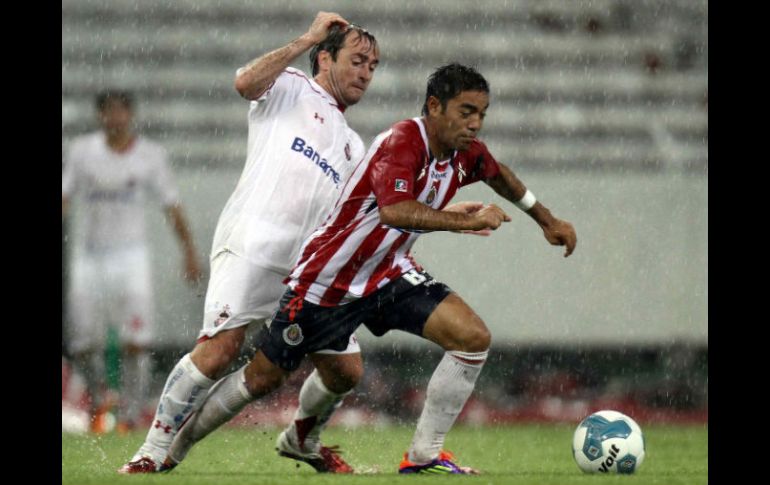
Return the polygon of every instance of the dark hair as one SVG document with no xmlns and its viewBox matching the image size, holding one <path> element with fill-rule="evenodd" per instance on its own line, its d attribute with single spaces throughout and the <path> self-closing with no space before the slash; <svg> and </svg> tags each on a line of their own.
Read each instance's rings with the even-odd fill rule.
<svg viewBox="0 0 770 485">
<path fill-rule="evenodd" d="M 437 98 L 441 102 L 442 109 L 446 109 L 447 102 L 464 91 L 480 91 L 489 93 L 489 85 L 485 78 L 477 71 L 471 67 L 462 65 L 458 63 L 452 63 L 438 68 L 432 73 L 428 79 L 425 100 L 422 111 L 423 116 L 428 114 L 428 99 L 432 96 Z"/>
<path fill-rule="evenodd" d="M 337 60 L 337 54 L 342 47 L 348 34 L 356 31 L 359 35 L 360 39 L 366 39 L 374 49 L 377 45 L 376 38 L 370 32 L 359 26 L 351 23 L 347 27 L 340 24 L 336 24 L 331 27 L 326 38 L 311 49 L 309 56 L 313 76 L 317 75 L 319 70 L 318 61 L 318 56 L 321 51 L 326 51 L 330 53 L 333 61 Z"/>
<path fill-rule="evenodd" d="M 95 101 L 96 109 L 100 112 L 104 110 L 108 102 L 113 101 L 118 101 L 125 107 L 132 111 L 134 102 L 133 95 L 131 92 L 124 90 L 115 90 L 111 89 L 100 92 L 96 96 Z"/>
</svg>

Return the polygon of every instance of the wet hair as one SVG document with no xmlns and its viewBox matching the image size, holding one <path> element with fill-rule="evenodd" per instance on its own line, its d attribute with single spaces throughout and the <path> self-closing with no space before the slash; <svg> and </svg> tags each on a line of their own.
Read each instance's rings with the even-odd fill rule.
<svg viewBox="0 0 770 485">
<path fill-rule="evenodd" d="M 432 73 L 428 79 L 425 100 L 422 110 L 423 115 L 428 115 L 428 99 L 432 96 L 437 98 L 440 102 L 443 110 L 445 110 L 449 100 L 457 96 L 464 91 L 478 91 L 489 93 L 489 86 L 487 80 L 477 71 L 472 67 L 462 65 L 458 63 L 452 63 L 438 68 Z"/>
<path fill-rule="evenodd" d="M 95 98 L 95 103 L 96 109 L 100 112 L 104 111 L 109 101 L 119 101 L 126 109 L 133 110 L 134 100 L 133 95 L 131 92 L 124 90 L 118 90 L 110 89 L 98 93 Z"/>
<path fill-rule="evenodd" d="M 359 35 L 359 39 L 364 39 L 368 41 L 373 48 L 377 48 L 377 41 L 373 34 L 361 27 L 352 23 L 347 26 L 336 24 L 331 27 L 327 36 L 323 41 L 315 45 L 310 51 L 309 56 L 313 76 L 317 76 L 319 69 L 318 60 L 318 56 L 321 51 L 326 51 L 330 53 L 332 60 L 336 62 L 339 50 L 343 47 L 345 39 L 350 33 L 357 32 Z"/>
</svg>

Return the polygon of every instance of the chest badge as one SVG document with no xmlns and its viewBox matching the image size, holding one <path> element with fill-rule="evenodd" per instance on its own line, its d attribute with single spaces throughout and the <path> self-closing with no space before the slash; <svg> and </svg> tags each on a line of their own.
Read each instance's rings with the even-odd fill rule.
<svg viewBox="0 0 770 485">
<path fill-rule="evenodd" d="M 432 186 L 426 198 L 426 204 L 430 206 L 435 199 L 437 191 L 435 186 Z"/>
</svg>

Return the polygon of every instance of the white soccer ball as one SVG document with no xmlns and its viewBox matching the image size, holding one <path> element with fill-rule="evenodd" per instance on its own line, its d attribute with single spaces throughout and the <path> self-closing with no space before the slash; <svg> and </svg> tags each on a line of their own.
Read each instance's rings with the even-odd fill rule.
<svg viewBox="0 0 770 485">
<path fill-rule="evenodd" d="M 602 410 L 590 415 L 580 423 L 574 433 L 572 446 L 573 456 L 577 464 L 584 472 L 593 473 L 611 473 L 630 474 L 635 472 L 643 462 L 645 455 L 645 443 L 641 429 L 633 419 L 619 412 L 610 410 Z"/>
</svg>

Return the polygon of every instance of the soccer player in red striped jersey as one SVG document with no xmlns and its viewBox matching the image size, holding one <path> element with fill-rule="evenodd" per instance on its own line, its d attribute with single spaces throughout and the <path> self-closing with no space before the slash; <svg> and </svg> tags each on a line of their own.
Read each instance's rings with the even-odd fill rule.
<svg viewBox="0 0 770 485">
<path fill-rule="evenodd" d="M 426 399 L 412 443 L 399 468 L 400 473 L 477 473 L 473 468 L 457 466 L 451 454 L 442 449 L 444 439 L 471 393 L 488 354 L 491 335 L 484 322 L 463 299 L 444 284 L 433 279 L 410 255 L 410 249 L 421 233 L 431 231 L 493 230 L 511 219 L 498 205 L 490 204 L 475 212 L 452 212 L 443 210 L 458 188 L 481 180 L 529 215 L 540 226 L 549 244 L 566 246 L 565 257 L 573 253 L 577 238 L 572 224 L 554 217 L 534 196 L 507 166 L 498 163 L 478 138 L 489 103 L 489 87 L 484 77 L 471 67 L 451 63 L 436 70 L 429 78 L 422 117 L 399 122 L 377 137 L 344 186 L 340 198 L 326 220 L 303 244 L 297 263 L 286 281 L 289 287 L 274 314 L 255 357 L 245 370 L 246 388 L 254 400 L 279 387 L 289 373 L 297 369 L 304 356 L 321 348 L 344 349 L 352 332 L 363 322 L 375 336 L 398 328 L 439 344 L 446 351 L 428 385 Z M 216 395 L 215 389 L 201 409 L 201 416 Z"/>
</svg>

